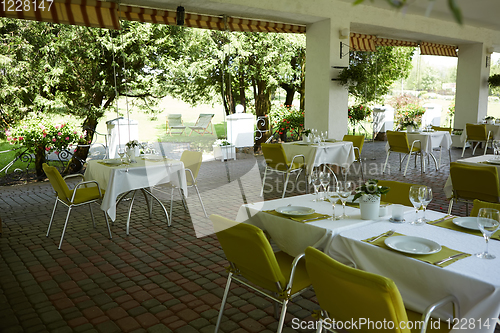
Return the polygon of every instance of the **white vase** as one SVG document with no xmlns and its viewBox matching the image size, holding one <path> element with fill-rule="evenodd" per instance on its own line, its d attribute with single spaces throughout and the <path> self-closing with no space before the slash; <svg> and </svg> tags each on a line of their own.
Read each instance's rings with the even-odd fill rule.
<svg viewBox="0 0 500 333">
<path fill-rule="evenodd" d="M 360 208 L 361 214 L 361 218 L 364 220 L 376 220 L 379 218 L 380 206 L 380 196 L 375 195 L 363 194 L 359 199 Z"/>
<path fill-rule="evenodd" d="M 303 142 L 308 143 L 310 142 L 310 139 L 308 135 L 304 135 L 303 138 Z"/>
<path fill-rule="evenodd" d="M 414 127 L 410 125 L 411 126 L 407 126 L 407 132 L 409 133 L 414 131 Z"/>
<path fill-rule="evenodd" d="M 126 151 L 128 158 L 129 162 L 135 163 L 136 162 L 135 147 L 133 148 L 127 148 L 127 151 Z"/>
</svg>

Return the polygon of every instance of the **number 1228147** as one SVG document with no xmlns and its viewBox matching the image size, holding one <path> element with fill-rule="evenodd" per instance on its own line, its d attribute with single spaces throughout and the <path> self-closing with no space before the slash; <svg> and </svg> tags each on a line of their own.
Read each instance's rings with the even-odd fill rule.
<svg viewBox="0 0 500 333">
<path fill-rule="evenodd" d="M 2 8 L 4 12 L 15 12 L 44 11 L 50 11 L 52 5 L 55 0 L 0 0 L 1 5 L 2 3 Z"/>
</svg>

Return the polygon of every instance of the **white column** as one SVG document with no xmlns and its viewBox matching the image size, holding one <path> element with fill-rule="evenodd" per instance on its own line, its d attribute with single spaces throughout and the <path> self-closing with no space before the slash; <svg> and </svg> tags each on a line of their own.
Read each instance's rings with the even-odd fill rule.
<svg viewBox="0 0 500 333">
<path fill-rule="evenodd" d="M 484 44 L 480 43 L 474 44 L 465 44 L 459 45 L 459 53 L 457 71 L 457 83 L 454 125 L 455 128 L 465 128 L 465 123 L 476 123 L 484 118 L 487 114 L 488 92 L 488 80 L 490 67 L 486 67 L 486 59 L 487 55 Z"/>
<path fill-rule="evenodd" d="M 349 54 L 340 59 L 340 47 L 339 30 L 350 27 L 348 23 L 343 24 L 336 20 L 333 22 L 328 19 L 307 26 L 306 49 L 306 79 L 305 88 L 306 92 L 305 111 L 305 128 L 310 129 L 314 128 L 320 131 L 328 131 L 329 138 L 341 139 L 347 132 L 347 108 L 348 96 L 347 89 L 331 79 L 338 75 L 339 70 L 331 67 L 334 66 L 349 66 Z M 342 39 L 344 43 L 349 44 L 348 39 Z M 344 51 L 348 52 L 348 47 L 344 47 Z"/>
</svg>

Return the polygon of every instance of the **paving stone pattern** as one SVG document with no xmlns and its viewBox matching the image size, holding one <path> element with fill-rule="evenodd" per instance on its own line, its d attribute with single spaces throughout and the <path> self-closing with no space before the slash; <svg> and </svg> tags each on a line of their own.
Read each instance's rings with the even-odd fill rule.
<svg viewBox="0 0 500 333">
<path fill-rule="evenodd" d="M 0 216 L 3 222 L 3 234 L 0 240 L 0 333 L 23 332 L 99 332 L 103 333 L 126 332 L 175 332 L 179 333 L 202 332 L 213 332 L 226 280 L 225 267 L 227 262 L 208 220 L 204 216 L 195 192 L 190 190 L 186 212 L 176 194 L 173 208 L 172 227 L 168 228 L 161 209 L 156 204 L 150 220 L 143 196 L 137 196 L 132 215 L 130 235 L 125 234 L 125 224 L 128 211 L 128 201 L 122 202 L 117 208 L 117 220 L 111 225 L 113 238 L 108 240 L 102 211 L 94 205 L 97 228 L 93 228 L 89 210 L 85 206 L 73 210 L 61 251 L 57 248 L 67 210 L 59 206 L 49 238 L 45 236 L 54 201 L 53 189 L 48 182 L 38 183 L 0 188 Z M 234 219 L 242 203 L 261 201 L 259 196 L 264 165 L 262 156 L 238 154 L 236 161 L 221 162 L 217 161 L 204 162 L 200 170 L 199 185 L 208 214 L 216 213 Z M 242 286 L 233 284 L 221 327 L 222 332 L 274 332 L 277 326 L 271 302 Z M 437 171 L 429 166 L 422 176 L 419 168 L 415 169 L 412 161 L 406 178 L 398 169 L 397 153 L 390 160 L 390 174 L 380 175 L 381 166 L 385 160 L 385 142 L 365 143 L 363 154 L 371 178 L 391 179 L 428 185 L 434 189 L 434 198 L 428 208 L 446 211 L 448 204 L 441 190 L 449 174 L 449 162 L 447 154 L 443 154 L 443 166 Z M 312 320 L 311 312 L 319 308 L 312 289 L 290 304 L 284 332 L 295 332 L 291 327 L 292 318 Z M 281 198 L 282 178 L 272 174 L 267 182 L 265 200 Z M 170 188 L 162 184 L 154 192 L 168 208 L 170 201 Z M 304 175 L 299 178 L 299 190 L 293 190 L 288 195 L 304 194 Z M 465 216 L 465 205 L 456 205 L 453 214 Z M 453 159 L 457 159 L 461 151 L 453 148 Z M 350 178 L 356 180 L 359 176 L 351 173 Z M 280 184 L 278 189 L 270 185 Z"/>
</svg>

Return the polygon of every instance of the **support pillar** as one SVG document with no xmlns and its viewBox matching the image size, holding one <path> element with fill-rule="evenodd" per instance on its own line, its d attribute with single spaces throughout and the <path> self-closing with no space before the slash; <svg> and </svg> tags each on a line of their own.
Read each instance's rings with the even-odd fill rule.
<svg viewBox="0 0 500 333">
<path fill-rule="evenodd" d="M 457 71 L 457 83 L 455 109 L 454 128 L 464 129 L 466 123 L 476 123 L 480 121 L 487 115 L 488 93 L 488 80 L 490 67 L 486 67 L 486 59 L 487 55 L 485 47 L 481 42 L 474 44 L 465 44 L 459 45 L 459 53 Z"/>
<path fill-rule="evenodd" d="M 343 66 L 347 67 L 349 64 L 349 53 L 340 59 L 340 41 L 349 44 L 348 39 L 340 39 L 339 31 L 349 27 L 349 23 L 336 21 L 332 22 L 330 18 L 307 26 L 306 50 L 306 80 L 305 89 L 306 93 L 305 110 L 305 128 L 310 129 L 314 128 L 320 131 L 328 130 L 328 138 L 342 139 L 343 135 L 347 133 L 347 118 L 348 94 L 347 89 L 331 79 L 337 77 L 339 70 L 332 67 L 335 66 Z M 344 51 L 348 52 L 348 47 L 344 47 Z"/>
</svg>

